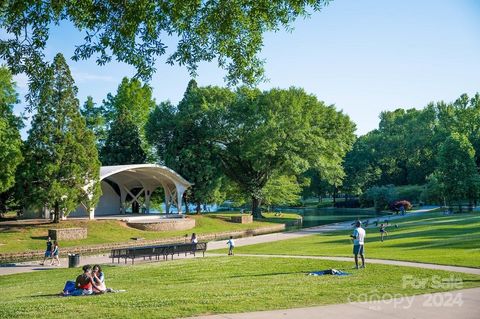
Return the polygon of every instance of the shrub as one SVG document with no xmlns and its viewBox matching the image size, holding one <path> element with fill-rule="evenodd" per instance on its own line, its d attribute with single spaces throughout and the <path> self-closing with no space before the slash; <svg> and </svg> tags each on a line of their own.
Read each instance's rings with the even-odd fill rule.
<svg viewBox="0 0 480 319">
<path fill-rule="evenodd" d="M 424 190 L 424 186 L 416 185 L 407 185 L 403 186 L 398 186 L 397 185 L 396 190 L 398 197 L 395 199 L 402 200 L 406 200 L 410 202 L 418 203 L 420 200 L 421 195 L 423 190 Z"/>
<path fill-rule="evenodd" d="M 406 211 L 412 209 L 412 204 L 407 200 L 398 200 L 393 202 L 390 205 L 390 209 L 393 211 L 399 211 L 402 205 Z"/>
<path fill-rule="evenodd" d="M 379 212 L 388 208 L 390 203 L 397 198 L 397 194 L 393 185 L 388 185 L 386 186 L 375 186 L 368 189 L 365 194 L 365 200 L 373 202 L 375 210 Z"/>
</svg>

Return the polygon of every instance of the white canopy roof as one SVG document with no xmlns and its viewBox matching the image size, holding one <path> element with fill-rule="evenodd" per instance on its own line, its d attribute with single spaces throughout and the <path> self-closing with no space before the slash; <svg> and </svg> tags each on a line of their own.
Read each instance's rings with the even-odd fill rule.
<svg viewBox="0 0 480 319">
<path fill-rule="evenodd" d="M 155 187 L 168 184 L 181 185 L 186 189 L 193 185 L 177 173 L 168 167 L 155 164 L 133 164 L 129 165 L 103 166 L 100 169 L 100 181 L 109 178 L 117 182 L 119 182 L 130 187 L 139 186 L 150 186 Z"/>
</svg>

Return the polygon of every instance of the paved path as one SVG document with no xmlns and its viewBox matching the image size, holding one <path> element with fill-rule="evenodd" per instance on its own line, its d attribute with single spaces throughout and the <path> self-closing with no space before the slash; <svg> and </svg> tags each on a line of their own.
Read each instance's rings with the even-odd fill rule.
<svg viewBox="0 0 480 319">
<path fill-rule="evenodd" d="M 284 319 L 320 319 L 331 318 L 354 319 L 363 318 L 376 319 L 405 318 L 403 319 L 418 318 L 451 319 L 451 318 L 464 319 L 476 319 L 480 318 L 480 288 L 474 288 L 472 289 L 466 289 L 450 292 L 404 297 L 371 302 L 355 302 L 344 304 L 280 310 L 255 312 L 231 314 L 222 314 L 216 315 L 195 317 L 195 319 L 275 319 L 279 318 Z"/>
</svg>

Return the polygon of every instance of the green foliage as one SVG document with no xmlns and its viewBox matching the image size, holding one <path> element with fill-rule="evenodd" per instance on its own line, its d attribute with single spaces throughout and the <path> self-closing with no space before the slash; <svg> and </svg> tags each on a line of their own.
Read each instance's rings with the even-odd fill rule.
<svg viewBox="0 0 480 319">
<path fill-rule="evenodd" d="M 307 17 L 310 10 L 320 11 L 330 0 L 283 0 L 279 2 L 238 0 L 234 1 L 216 1 L 178 0 L 163 2 L 143 0 L 120 2 L 112 0 L 100 1 L 37 1 L 25 0 L 17 1 L 9 0 L 3 2 L 0 14 L 0 29 L 8 35 L 0 41 L 0 58 L 6 61 L 14 74 L 25 72 L 32 82 L 30 89 L 33 103 L 47 65 L 44 61 L 44 53 L 51 27 L 64 21 L 68 21 L 76 28 L 85 33 L 84 42 L 76 46 L 73 59 L 77 60 L 95 57 L 98 65 L 104 65 L 114 59 L 132 65 L 137 69 L 137 76 L 145 80 L 150 79 L 155 70 L 157 56 L 169 55 L 165 62 L 172 64 L 185 65 L 191 74 L 195 76 L 199 62 L 217 60 L 219 66 L 227 71 L 226 78 L 230 84 L 236 84 L 242 81 L 248 84 L 254 84 L 263 78 L 263 61 L 257 56 L 263 45 L 263 36 L 265 32 L 276 31 L 283 27 L 289 30 L 296 17 Z M 178 46 L 171 51 L 167 51 L 166 40 L 173 36 Z"/>
<path fill-rule="evenodd" d="M 441 146 L 438 155 L 438 162 L 439 164 L 437 169 L 439 180 L 443 187 L 444 195 L 449 205 L 456 201 L 460 201 L 470 195 L 477 196 L 478 192 L 478 185 L 477 187 L 478 175 L 477 168 L 475 162 L 475 151 L 472 145 L 466 136 L 458 133 L 452 133 Z"/>
<path fill-rule="evenodd" d="M 380 123 L 378 129 L 358 138 L 351 151 L 347 154 L 344 165 L 347 175 L 343 189 L 354 194 L 360 194 L 368 188 L 377 185 L 385 185 L 390 184 L 401 185 L 424 184 L 428 178 L 439 166 L 437 155 L 445 140 L 455 133 L 465 136 L 475 151 L 474 159 L 478 168 L 480 164 L 480 96 L 477 92 L 474 97 L 470 98 L 465 94 L 452 103 L 439 102 L 430 104 L 421 110 L 409 109 L 398 109 L 394 111 L 380 113 Z M 468 197 L 473 201 L 478 196 L 471 186 Z M 476 178 L 474 173 L 471 177 L 463 176 L 474 185 Z M 425 192 L 426 199 L 430 196 Z"/>
<path fill-rule="evenodd" d="M 130 130 L 132 125 L 136 125 L 136 130 L 141 142 L 141 147 L 146 156 L 140 163 L 146 162 L 154 162 L 155 158 L 153 151 L 146 138 L 145 128 L 149 115 L 155 107 L 155 101 L 152 96 L 152 89 L 148 84 L 143 84 L 137 79 L 129 79 L 125 77 L 118 87 L 116 95 L 108 94 L 107 99 L 103 101 L 102 111 L 104 112 L 109 136 L 112 130 L 116 130 L 115 134 L 119 134 L 119 128 L 113 127 L 121 121 L 125 130 Z M 128 140 L 117 144 L 127 148 L 121 152 L 128 153 L 130 148 L 136 151 L 136 145 L 130 145 Z M 123 131 L 123 134 L 130 136 L 135 133 Z M 135 137 L 132 143 L 138 142 Z M 103 153 L 101 159 L 106 157 Z M 130 156 L 135 157 L 135 155 Z"/>
<path fill-rule="evenodd" d="M 119 117 L 113 121 L 106 140 L 101 152 L 101 161 L 103 165 L 115 165 L 138 164 L 144 164 L 146 159 L 146 154 L 143 149 L 137 126 L 127 117 Z"/>
<path fill-rule="evenodd" d="M 373 203 L 375 210 L 379 212 L 388 208 L 390 203 L 394 200 L 398 198 L 398 195 L 393 185 L 389 185 L 385 186 L 375 186 L 368 189 L 362 197 L 364 203 Z"/>
<path fill-rule="evenodd" d="M 440 179 L 439 172 L 435 172 L 427 177 L 427 182 L 422 192 L 420 197 L 421 201 L 425 203 L 438 204 L 444 204 L 445 199 L 444 190 L 444 186 Z"/>
<path fill-rule="evenodd" d="M 72 211 L 81 203 L 92 208 L 98 200 L 100 190 L 98 181 L 99 177 L 99 161 L 93 133 L 86 128 L 86 124 L 79 111 L 79 102 L 76 96 L 77 90 L 65 60 L 61 54 L 57 54 L 50 68 L 40 94 L 37 112 L 33 118 L 24 150 L 25 159 L 20 170 L 19 185 L 24 207 L 43 208 L 54 209 L 56 222 L 61 214 L 66 215 Z"/>
<path fill-rule="evenodd" d="M 86 127 L 91 130 L 94 134 L 96 138 L 97 144 L 97 149 L 101 149 L 104 145 L 107 133 L 106 130 L 106 120 L 104 115 L 104 111 L 102 107 L 96 107 L 92 97 L 88 96 L 86 101 L 81 109 L 81 114 L 85 119 L 86 123 Z"/>
<path fill-rule="evenodd" d="M 412 203 L 418 203 L 420 200 L 421 195 L 424 189 L 424 186 L 416 185 L 406 185 L 402 186 L 398 186 L 394 188 L 397 194 L 397 200 L 407 200 Z"/>
<path fill-rule="evenodd" d="M 303 198 L 307 198 L 312 196 L 316 197 L 321 201 L 323 197 L 325 197 L 332 193 L 334 186 L 328 181 L 321 176 L 321 172 L 312 168 L 301 174 L 301 176 L 305 179 L 304 183 L 304 187 L 302 189 L 302 194 Z"/>
<path fill-rule="evenodd" d="M 223 110 L 233 99 L 233 93 L 227 89 L 213 87 L 197 88 L 196 82 L 191 80 L 183 97 L 177 108 L 168 103 L 162 103 L 151 113 L 146 128 L 148 139 L 157 151 L 157 155 L 160 161 L 183 176 L 193 184 L 186 194 L 186 202 L 195 203 L 199 213 L 202 203 L 218 203 L 224 200 L 224 193 L 220 189 L 224 176 L 221 170 L 216 139 L 218 134 L 217 121 L 219 110 Z"/>
<path fill-rule="evenodd" d="M 259 217 L 258 207 L 262 198 L 262 190 L 275 172 L 282 175 L 297 175 L 312 167 L 321 171 L 330 177 L 339 176 L 342 172 L 341 166 L 344 155 L 352 144 L 354 126 L 350 119 L 332 106 L 326 106 L 314 96 L 306 93 L 301 89 L 291 88 L 287 90 L 275 89 L 264 92 L 242 88 L 237 91 L 235 101 L 224 113 L 220 121 L 222 134 L 218 139 L 222 164 L 226 175 L 236 182 L 242 191 L 249 195 L 252 200 L 252 211 Z"/>
<path fill-rule="evenodd" d="M 282 175 L 278 176 L 274 176 L 270 179 L 262 190 L 262 198 L 265 205 L 270 206 L 278 206 L 297 205 L 300 200 L 301 186 L 298 181 L 296 176 L 291 176 Z"/>
<path fill-rule="evenodd" d="M 15 174 L 18 166 L 23 159 L 21 152 L 22 143 L 19 131 L 23 124 L 20 118 L 14 115 L 13 111 L 13 107 L 17 102 L 17 95 L 15 91 L 15 85 L 12 80 L 12 76 L 6 67 L 0 67 L 0 161 L 1 165 L 0 174 L 0 194 L 6 191 L 14 185 L 15 179 Z"/>
</svg>

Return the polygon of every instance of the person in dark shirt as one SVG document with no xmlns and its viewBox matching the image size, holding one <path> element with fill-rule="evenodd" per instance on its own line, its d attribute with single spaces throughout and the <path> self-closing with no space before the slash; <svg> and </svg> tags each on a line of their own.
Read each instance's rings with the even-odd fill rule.
<svg viewBox="0 0 480 319">
<path fill-rule="evenodd" d="M 44 265 L 47 258 L 52 258 L 52 242 L 50 237 L 48 237 L 46 244 L 46 250 L 44 255 L 44 259 L 41 265 Z"/>
</svg>

